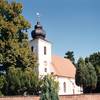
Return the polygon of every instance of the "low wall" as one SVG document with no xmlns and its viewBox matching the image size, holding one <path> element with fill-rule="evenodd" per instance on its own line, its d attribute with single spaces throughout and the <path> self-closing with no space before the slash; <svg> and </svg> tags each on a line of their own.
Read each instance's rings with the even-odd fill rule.
<svg viewBox="0 0 100 100">
<path fill-rule="evenodd" d="M 100 94 L 84 94 L 82 95 L 72 95 L 64 96 L 60 96 L 60 100 L 100 100 Z"/>
<path fill-rule="evenodd" d="M 58 97 L 61 99 L 59 100 L 100 100 L 100 94 L 86 94 L 84 95 L 72 95 L 66 96 L 62 96 Z M 39 100 L 39 97 L 35 96 L 14 96 L 10 97 L 0 97 L 0 100 Z"/>
<path fill-rule="evenodd" d="M 0 97 L 0 100 L 39 100 L 39 97 L 35 96 L 13 96 L 9 97 Z"/>
</svg>

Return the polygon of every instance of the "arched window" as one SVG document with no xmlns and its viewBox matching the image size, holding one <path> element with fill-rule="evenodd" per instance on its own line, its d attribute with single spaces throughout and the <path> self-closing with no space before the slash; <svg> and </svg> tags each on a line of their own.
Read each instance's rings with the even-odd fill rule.
<svg viewBox="0 0 100 100">
<path fill-rule="evenodd" d="M 65 93 L 66 91 L 66 82 L 63 83 L 63 89 Z"/>
<path fill-rule="evenodd" d="M 44 54 L 45 56 L 47 51 L 46 50 L 46 46 L 44 46 Z"/>
</svg>

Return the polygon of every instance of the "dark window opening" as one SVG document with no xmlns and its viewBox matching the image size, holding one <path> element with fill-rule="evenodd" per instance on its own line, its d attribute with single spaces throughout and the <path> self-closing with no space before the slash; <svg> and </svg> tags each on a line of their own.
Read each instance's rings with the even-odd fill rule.
<svg viewBox="0 0 100 100">
<path fill-rule="evenodd" d="M 44 47 L 44 55 L 46 55 L 46 47 Z"/>
<path fill-rule="evenodd" d="M 64 81 L 63 86 L 64 92 L 66 92 L 66 83 Z"/>
<path fill-rule="evenodd" d="M 31 50 L 33 53 L 34 48 L 32 45 Z"/>
<path fill-rule="evenodd" d="M 47 72 L 47 68 L 45 68 L 44 71 Z"/>
</svg>

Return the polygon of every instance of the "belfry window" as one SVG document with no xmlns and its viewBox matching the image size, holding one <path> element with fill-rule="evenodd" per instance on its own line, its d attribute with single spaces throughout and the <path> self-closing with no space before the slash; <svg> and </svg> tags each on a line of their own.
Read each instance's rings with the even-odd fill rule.
<svg viewBox="0 0 100 100">
<path fill-rule="evenodd" d="M 65 93 L 66 91 L 66 82 L 63 83 L 63 89 Z"/>
<path fill-rule="evenodd" d="M 31 49 L 32 53 L 34 51 L 34 47 L 32 45 Z"/>
<path fill-rule="evenodd" d="M 44 46 L 44 55 L 46 55 L 47 51 L 46 50 L 46 46 Z"/>
</svg>

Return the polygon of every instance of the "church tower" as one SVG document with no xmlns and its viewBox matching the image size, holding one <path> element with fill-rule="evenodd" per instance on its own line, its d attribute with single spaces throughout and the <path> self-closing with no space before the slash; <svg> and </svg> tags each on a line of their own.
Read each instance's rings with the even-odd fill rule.
<svg viewBox="0 0 100 100">
<path fill-rule="evenodd" d="M 75 70 L 76 70 L 74 66 L 71 62 L 70 60 L 66 59 L 63 58 L 55 55 L 54 57 L 54 55 L 52 56 L 51 52 L 52 48 L 52 44 L 46 39 L 46 34 L 39 20 L 37 20 L 36 25 L 34 27 L 33 31 L 31 32 L 32 40 L 30 42 L 30 47 L 33 53 L 34 52 L 36 54 L 38 62 L 38 71 L 39 77 L 49 74 L 53 74 L 56 78 L 59 83 L 59 95 L 81 94 L 80 87 L 78 87 L 75 83 Z"/>
<path fill-rule="evenodd" d="M 38 59 L 38 68 L 39 76 L 43 75 L 50 74 L 54 71 L 52 71 L 51 60 L 51 43 L 50 42 L 46 40 L 46 34 L 41 24 L 40 25 L 40 21 L 37 21 L 36 26 L 35 24 L 34 29 L 31 33 L 32 39 L 30 42 L 30 44 L 32 52 L 34 52 L 36 55 Z"/>
</svg>

